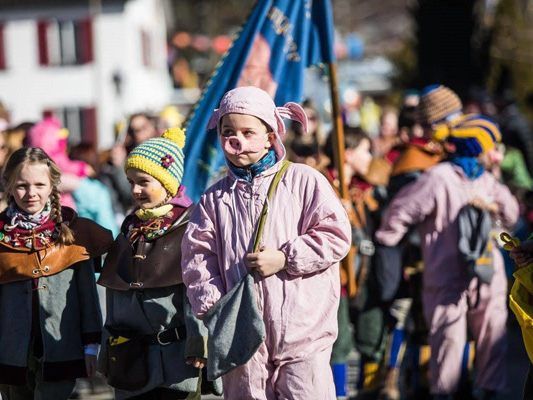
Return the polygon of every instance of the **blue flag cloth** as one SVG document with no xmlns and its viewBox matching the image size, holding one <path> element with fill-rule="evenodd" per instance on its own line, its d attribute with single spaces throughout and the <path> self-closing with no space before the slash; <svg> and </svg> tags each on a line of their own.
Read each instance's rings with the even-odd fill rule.
<svg viewBox="0 0 533 400">
<path fill-rule="evenodd" d="M 212 77 L 208 82 L 201 98 L 194 108 L 186 125 L 187 137 L 185 148 L 185 172 L 182 183 L 187 187 L 187 194 L 196 202 L 206 188 L 212 176 L 216 175 L 225 164 L 224 156 L 215 130 L 207 130 L 208 122 L 214 109 L 218 107 L 221 99 L 226 92 L 238 86 L 257 86 L 269 92 L 278 106 L 290 101 L 301 102 L 303 93 L 304 69 L 311 65 L 333 62 L 333 20 L 330 0 L 259 0 L 228 52 L 218 65 Z"/>
</svg>

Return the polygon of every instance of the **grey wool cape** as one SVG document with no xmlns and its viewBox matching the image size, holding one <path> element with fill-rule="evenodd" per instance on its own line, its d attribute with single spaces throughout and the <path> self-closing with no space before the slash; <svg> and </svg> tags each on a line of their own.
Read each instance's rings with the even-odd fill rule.
<svg viewBox="0 0 533 400">
<path fill-rule="evenodd" d="M 100 343 L 102 322 L 94 276 L 93 260 L 89 259 L 75 264 L 57 274 L 38 279 L 38 311 L 43 347 L 43 380 L 48 381 L 69 380 L 85 376 L 84 344 Z M 25 383 L 28 357 L 31 345 L 32 325 L 32 281 L 29 279 L 0 285 L 0 384 L 21 385 Z"/>
</svg>

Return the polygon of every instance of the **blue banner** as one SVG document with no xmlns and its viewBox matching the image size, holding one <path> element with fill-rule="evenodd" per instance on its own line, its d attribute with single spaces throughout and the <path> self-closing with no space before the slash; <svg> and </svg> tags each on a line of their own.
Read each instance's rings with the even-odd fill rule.
<svg viewBox="0 0 533 400">
<path fill-rule="evenodd" d="M 311 65 L 333 62 L 333 20 L 331 6 L 329 0 L 259 0 L 234 42 L 217 67 L 186 125 L 187 137 L 185 148 L 185 171 L 183 183 L 187 188 L 187 193 L 193 200 L 197 201 L 213 177 L 217 175 L 225 164 L 224 156 L 215 130 L 207 130 L 207 125 L 213 110 L 217 108 L 223 95 L 228 91 L 239 86 L 257 86 L 269 92 L 278 106 L 290 101 L 301 102 L 303 93 L 304 69 Z"/>
</svg>

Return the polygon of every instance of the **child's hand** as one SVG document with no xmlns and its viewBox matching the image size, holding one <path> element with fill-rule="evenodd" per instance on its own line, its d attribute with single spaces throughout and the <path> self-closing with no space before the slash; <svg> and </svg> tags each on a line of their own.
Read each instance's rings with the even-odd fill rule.
<svg viewBox="0 0 533 400">
<path fill-rule="evenodd" d="M 286 260 L 285 254 L 279 250 L 271 249 L 264 249 L 259 252 L 255 253 L 248 253 L 245 257 L 246 262 L 248 267 L 257 269 L 257 270 L 262 277 L 267 277 L 272 275 L 285 268 Z"/>
<path fill-rule="evenodd" d="M 497 214 L 499 211 L 499 207 L 497 203 L 489 203 L 478 197 L 472 199 L 470 203 L 473 206 L 480 209 L 489 211 L 489 212 L 493 214 Z"/>
<path fill-rule="evenodd" d="M 196 357 L 188 357 L 186 360 L 186 364 L 191 365 L 196 368 L 200 369 L 204 367 L 206 365 L 206 361 L 208 361 L 204 358 Z"/>
<path fill-rule="evenodd" d="M 533 263 L 533 240 L 528 240 L 523 242 L 518 246 L 510 250 L 510 256 L 518 267 L 526 266 Z"/>
</svg>

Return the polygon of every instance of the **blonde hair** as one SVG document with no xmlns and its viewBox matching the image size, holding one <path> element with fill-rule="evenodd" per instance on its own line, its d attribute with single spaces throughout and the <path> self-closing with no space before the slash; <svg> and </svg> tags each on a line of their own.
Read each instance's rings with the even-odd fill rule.
<svg viewBox="0 0 533 400">
<path fill-rule="evenodd" d="M 4 195 L 7 201 L 11 202 L 16 181 L 22 168 L 28 164 L 44 164 L 48 166 L 52 190 L 50 196 L 51 210 L 50 215 L 52 219 L 57 225 L 59 230 L 58 243 L 64 245 L 69 245 L 74 243 L 74 235 L 72 231 L 63 221 L 60 200 L 60 192 L 58 187 L 60 183 L 61 173 L 57 165 L 41 148 L 33 147 L 26 147 L 15 151 L 9 158 L 3 170 L 2 177 L 5 189 Z"/>
</svg>

